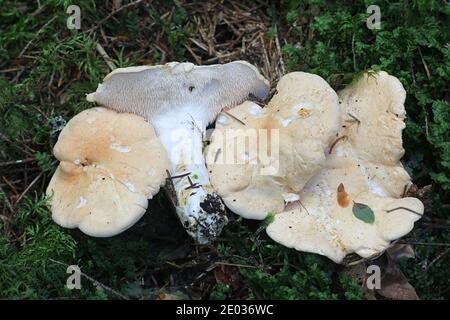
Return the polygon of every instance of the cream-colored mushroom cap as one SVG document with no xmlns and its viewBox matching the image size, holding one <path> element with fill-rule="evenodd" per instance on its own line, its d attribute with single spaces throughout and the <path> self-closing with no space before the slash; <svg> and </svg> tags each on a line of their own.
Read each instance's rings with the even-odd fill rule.
<svg viewBox="0 0 450 320">
<path fill-rule="evenodd" d="M 399 80 L 383 71 L 376 73 L 370 72 L 363 75 L 361 79 L 350 85 L 339 93 L 343 117 L 347 120 L 342 134 L 347 136 L 357 153 L 368 161 L 391 165 L 397 164 L 405 152 L 402 146 L 402 131 L 405 127 L 404 119 L 406 115 L 404 104 L 406 97 L 406 92 Z M 359 120 L 359 124 L 353 126 L 351 121 L 356 119 Z"/>
<path fill-rule="evenodd" d="M 331 145 L 325 167 L 307 183 L 299 194 L 300 202 L 281 213 L 275 215 L 274 222 L 268 226 L 267 233 L 275 241 L 298 250 L 323 254 L 339 264 L 347 254 L 354 252 L 363 257 L 370 257 L 379 253 L 389 247 L 391 241 L 400 238 L 412 230 L 414 224 L 422 215 L 424 211 L 423 204 L 416 198 L 401 198 L 406 186 L 411 183 L 409 176 L 400 163 L 400 159 L 403 153 L 401 134 L 403 127 L 405 92 L 399 80 L 384 72 L 367 74 L 339 94 L 342 117 L 341 131 Z"/>
<path fill-rule="evenodd" d="M 127 229 L 143 216 L 148 205 L 148 199 L 158 192 L 165 178 L 165 169 L 170 166 L 165 150 L 158 140 L 151 125 L 141 117 L 132 114 L 120 113 L 103 108 L 94 108 L 83 111 L 70 120 L 61 133 L 54 148 L 54 156 L 61 161 L 47 188 L 47 193 L 50 197 L 52 217 L 55 222 L 64 227 L 71 228 L 78 228 L 86 234 L 98 237 L 106 237 L 115 235 Z"/>
<path fill-rule="evenodd" d="M 298 200 L 298 193 L 312 176 L 316 174 L 323 167 L 328 146 L 339 130 L 340 119 L 337 93 L 319 76 L 302 72 L 293 72 L 282 77 L 277 86 L 277 93 L 271 100 L 266 108 L 262 108 L 256 104 L 248 101 L 220 115 L 216 122 L 216 127 L 211 136 L 211 142 L 207 151 L 207 165 L 213 187 L 232 211 L 246 218 L 253 219 L 264 219 L 269 212 L 282 212 L 287 203 Z"/>
<path fill-rule="evenodd" d="M 363 257 L 367 258 L 383 251 L 389 246 L 391 241 L 400 238 L 411 231 L 416 220 L 420 219 L 424 209 L 423 205 L 417 198 L 396 198 L 375 194 L 366 186 L 367 178 L 354 163 L 347 167 L 336 169 L 325 169 L 308 183 L 300 194 L 301 203 L 294 204 L 288 209 L 281 213 L 275 214 L 274 222 L 269 225 L 266 230 L 269 236 L 278 243 L 302 251 L 312 252 L 326 256 L 339 264 L 347 254 L 354 252 Z M 362 212 L 366 206 L 373 212 L 374 221 L 358 219 L 358 212 Z M 344 202 L 344 206 L 338 202 L 339 196 L 348 198 L 339 200 Z M 341 183 L 345 191 L 337 192 Z M 346 192 L 344 197 L 340 192 Z"/>
<path fill-rule="evenodd" d="M 400 81 L 395 77 L 383 71 L 377 73 L 369 72 L 343 90 L 339 92 L 339 97 L 343 120 L 339 136 L 345 138 L 351 148 L 354 157 L 364 162 L 364 167 L 370 177 L 371 185 L 379 185 L 384 191 L 384 195 L 398 198 L 404 193 L 405 189 L 411 182 L 408 174 L 399 161 L 405 153 L 402 144 L 402 131 L 405 127 L 404 121 L 406 114 L 404 104 L 406 97 L 406 93 Z M 341 143 L 336 143 L 333 153 L 340 152 Z M 344 158 L 353 157 L 346 154 Z"/>
</svg>

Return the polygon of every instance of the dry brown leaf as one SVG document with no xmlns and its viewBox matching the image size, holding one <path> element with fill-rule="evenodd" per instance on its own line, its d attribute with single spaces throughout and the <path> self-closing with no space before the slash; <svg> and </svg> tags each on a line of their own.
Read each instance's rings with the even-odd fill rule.
<svg viewBox="0 0 450 320">
<path fill-rule="evenodd" d="M 340 183 L 337 189 L 337 201 L 340 206 L 344 208 L 349 206 L 348 205 L 350 204 L 350 200 L 348 194 L 345 190 L 343 183 Z"/>
<path fill-rule="evenodd" d="M 377 259 L 381 270 L 381 289 L 377 290 L 378 294 L 385 298 L 395 300 L 420 300 L 416 292 L 414 287 L 410 284 L 404 274 L 396 264 L 392 257 L 388 253 Z"/>
<path fill-rule="evenodd" d="M 227 266 L 225 265 L 221 265 L 221 266 L 215 269 L 214 274 L 217 282 L 219 283 L 223 283 L 227 285 L 229 285 L 232 290 L 235 290 L 241 287 L 242 285 L 240 277 L 240 273 L 236 267 Z"/>
<path fill-rule="evenodd" d="M 176 291 L 174 292 L 162 292 L 158 295 L 157 300 L 185 300 L 190 298 L 184 293 L 180 291 Z"/>
<path fill-rule="evenodd" d="M 402 272 L 396 264 L 392 260 L 388 267 L 385 271 L 382 277 L 381 282 L 381 289 L 376 292 L 386 298 L 396 300 L 420 300 L 416 292 L 414 287 L 410 284 Z"/>
<path fill-rule="evenodd" d="M 399 259 L 406 258 L 415 258 L 415 253 L 414 249 L 412 245 L 406 244 L 396 244 L 391 247 L 387 249 L 387 252 L 394 261 L 398 261 Z"/>
</svg>

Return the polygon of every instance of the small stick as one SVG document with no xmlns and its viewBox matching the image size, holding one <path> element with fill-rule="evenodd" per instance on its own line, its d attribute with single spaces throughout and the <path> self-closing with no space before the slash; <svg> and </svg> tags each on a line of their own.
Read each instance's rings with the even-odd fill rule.
<svg viewBox="0 0 450 320">
<path fill-rule="evenodd" d="M 227 111 L 223 111 L 224 113 L 240 123 L 244 125 L 246 125 L 243 121 L 238 118 Z"/>
<path fill-rule="evenodd" d="M 55 20 L 57 16 L 56 15 L 48 21 L 38 30 L 33 38 L 28 42 L 20 53 L 18 57 L 19 58 L 21 58 L 26 51 L 30 46 L 32 43 L 49 24 Z"/>
<path fill-rule="evenodd" d="M 3 180 L 5 181 L 6 185 L 10 187 L 15 194 L 16 195 L 18 194 L 17 190 L 13 184 L 13 183 L 10 182 L 6 177 L 7 176 L 2 176 Z M 25 172 L 26 174 L 26 171 Z"/>
<path fill-rule="evenodd" d="M 133 6 L 137 5 L 143 1 L 144 0 L 136 0 L 136 1 L 128 3 L 129 4 L 124 5 L 117 9 L 112 12 L 104 18 L 101 20 L 94 26 L 87 30 L 87 32 L 91 32 L 96 29 L 106 21 L 119 12 Z"/>
<path fill-rule="evenodd" d="M 301 207 L 303 207 L 308 214 L 309 215 L 310 215 L 309 211 L 307 209 L 303 204 L 300 199 L 299 201 L 298 199 L 299 204 L 300 202 Z"/>
<path fill-rule="evenodd" d="M 402 198 L 405 198 L 407 193 L 408 192 L 410 188 L 407 187 L 411 185 L 407 184 L 406 184 L 405 183 L 404 188 L 402 195 Z"/>
<path fill-rule="evenodd" d="M 14 141 L 10 140 L 6 135 L 1 132 L 0 133 L 0 138 L 10 143 L 14 146 L 18 148 L 23 152 L 27 154 L 28 156 L 33 157 L 36 151 L 34 150 L 24 143 L 18 140 Z M 17 144 L 20 144 L 24 147 L 22 147 Z"/>
<path fill-rule="evenodd" d="M 428 79 L 429 81 L 431 77 L 430 75 L 430 72 L 426 63 L 423 56 L 421 51 L 419 47 L 419 52 L 421 59 L 423 65 Z"/>
<path fill-rule="evenodd" d="M 357 122 L 359 126 L 361 122 L 357 117 L 356 117 L 350 113 L 346 113 L 354 120 L 346 120 L 346 122 Z"/>
<path fill-rule="evenodd" d="M 0 70 L 0 73 L 5 73 L 17 71 L 21 70 L 24 68 L 21 66 L 19 67 L 14 67 Z"/>
<path fill-rule="evenodd" d="M 216 163 L 220 154 L 222 149 L 220 148 L 219 148 L 216 153 L 215 155 L 214 162 L 215 163 Z"/>
<path fill-rule="evenodd" d="M 442 252 L 435 258 L 431 261 L 425 269 L 426 272 L 432 265 L 433 265 L 443 257 L 450 251 L 450 248 L 448 248 Z"/>
<path fill-rule="evenodd" d="M 384 252 L 383 250 L 382 252 L 376 253 L 375 254 L 370 256 L 366 258 L 364 258 L 354 261 L 350 262 L 344 265 L 347 266 L 353 266 L 361 263 L 364 262 L 373 260 L 381 256 Z"/>
<path fill-rule="evenodd" d="M 12 185 L 15 185 L 23 181 L 20 179 L 15 179 L 17 180 L 9 181 L 9 183 L 10 184 L 4 183 L 0 183 L 0 186 L 9 186 L 9 184 Z"/>
<path fill-rule="evenodd" d="M 84 273 L 80 271 L 80 274 L 90 281 L 97 287 L 101 287 L 107 291 L 108 291 L 111 293 L 116 295 L 125 300 L 130 300 L 129 298 L 117 291 L 103 284 L 97 280 Z M 57 264 L 67 267 L 69 266 L 68 264 L 49 258 L 49 260 Z"/>
<path fill-rule="evenodd" d="M 191 55 L 195 60 L 198 65 L 201 65 L 202 63 L 202 62 L 199 56 L 195 54 L 191 47 L 186 44 L 183 46 L 188 50 Z"/>
<path fill-rule="evenodd" d="M 200 188 L 202 186 L 200 185 L 196 183 L 196 184 L 191 185 L 185 188 L 185 190 L 194 189 Z"/>
<path fill-rule="evenodd" d="M 246 268 L 258 269 L 258 267 L 256 266 L 240 264 L 233 263 L 221 262 L 216 262 L 213 264 L 218 265 L 230 266 Z"/>
<path fill-rule="evenodd" d="M 329 154 L 331 154 L 333 149 L 334 149 L 335 146 L 338 142 L 347 138 L 347 136 L 343 135 L 345 136 L 342 136 L 336 139 L 332 144 L 329 151 Z"/>
<path fill-rule="evenodd" d="M 356 72 L 358 70 L 357 67 L 356 59 L 355 48 L 355 35 L 353 32 L 351 43 L 352 53 L 353 59 L 353 63 L 354 71 Z"/>
<path fill-rule="evenodd" d="M 41 172 L 28 186 L 22 193 L 14 204 L 15 208 L 22 199 L 25 195 L 37 181 L 41 178 L 44 173 L 45 172 Z"/>
<path fill-rule="evenodd" d="M 99 53 L 104 60 L 106 64 L 107 64 L 111 71 L 112 71 L 117 68 L 116 67 L 113 62 L 113 61 L 109 56 L 101 45 L 97 41 L 96 48 L 97 52 Z"/>
<path fill-rule="evenodd" d="M 13 165 L 17 164 L 21 164 L 31 162 L 37 161 L 33 158 L 25 158 L 27 159 L 23 159 L 8 161 L 0 163 L 0 167 L 5 166 Z"/>
<path fill-rule="evenodd" d="M 170 173 L 169 176 L 168 180 L 169 179 L 174 180 L 172 179 L 182 178 L 190 175 L 191 173 L 192 172 L 188 172 L 186 173 L 174 176 L 170 176 Z"/>
<path fill-rule="evenodd" d="M 198 188 L 201 186 L 197 183 L 193 183 L 190 177 L 191 176 L 188 176 L 188 180 L 190 184 L 191 185 L 184 189 L 186 190 L 191 189 Z"/>
<path fill-rule="evenodd" d="M 450 247 L 450 243 L 434 242 L 417 242 L 411 241 L 413 242 L 397 242 L 400 244 L 407 244 L 416 245 L 433 246 L 441 246 Z"/>
<path fill-rule="evenodd" d="M 283 56 L 281 50 L 280 44 L 278 36 L 278 29 L 276 26 L 275 35 L 275 43 L 277 48 L 278 54 L 280 61 L 280 65 L 282 74 L 283 76 L 286 72 L 285 66 L 284 63 Z"/>
<path fill-rule="evenodd" d="M 450 226 L 446 225 L 437 224 L 435 223 L 421 222 L 417 224 L 419 227 L 430 228 L 441 229 L 450 230 Z"/>
<path fill-rule="evenodd" d="M 174 204 L 177 205 L 178 202 L 175 189 L 176 190 L 174 185 L 173 180 L 169 171 L 169 170 L 166 169 L 166 172 L 168 177 L 166 180 L 166 184 L 169 185 L 170 185 L 170 187 L 167 193 L 168 193 L 169 196 Z"/>
<path fill-rule="evenodd" d="M 415 214 L 421 217 L 422 217 L 422 214 L 419 213 L 411 209 L 404 207 L 396 207 L 398 208 L 389 209 L 391 210 L 386 210 L 387 213 L 394 212 L 392 211 L 400 210 L 402 209 Z"/>
<path fill-rule="evenodd" d="M 8 198 L 7 194 L 6 194 L 1 186 L 0 184 L 0 193 L 3 193 L 4 195 L 4 197 L 6 205 L 13 215 L 15 212 L 11 204 L 11 203 Z"/>
</svg>

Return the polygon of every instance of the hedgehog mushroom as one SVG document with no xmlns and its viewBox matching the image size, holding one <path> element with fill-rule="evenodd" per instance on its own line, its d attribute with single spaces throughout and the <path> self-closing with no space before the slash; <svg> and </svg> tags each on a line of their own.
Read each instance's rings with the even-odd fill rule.
<svg viewBox="0 0 450 320">
<path fill-rule="evenodd" d="M 264 219 L 268 213 L 282 212 L 288 204 L 299 199 L 298 194 L 311 177 L 318 173 L 325 163 L 328 146 L 335 137 L 339 129 L 340 115 L 337 95 L 324 79 L 316 75 L 302 72 L 293 72 L 282 77 L 277 85 L 277 94 L 272 98 L 267 107 L 263 108 L 252 102 L 246 102 L 220 115 L 216 122 L 216 127 L 211 136 L 211 142 L 207 151 L 207 164 L 213 186 L 230 210 L 248 219 Z"/>
<path fill-rule="evenodd" d="M 60 163 L 47 188 L 47 193 L 50 197 L 50 202 L 53 220 L 61 226 L 69 228 L 78 228 L 87 235 L 98 237 L 108 237 L 118 234 L 133 225 L 145 212 L 150 198 L 158 192 L 165 179 L 165 171 L 169 161 L 165 150 L 158 140 L 152 127 L 141 117 L 131 114 L 122 114 L 103 108 L 94 108 L 83 111 L 70 120 L 62 131 L 54 148 L 54 154 Z"/>
<path fill-rule="evenodd" d="M 421 218 L 424 210 L 423 204 L 417 198 L 401 198 L 410 181 L 409 176 L 400 163 L 403 153 L 401 132 L 405 125 L 403 121 L 405 116 L 404 104 L 406 93 L 398 79 L 383 72 L 365 74 L 362 78 L 339 93 L 340 105 L 343 118 L 339 135 L 330 146 L 325 167 L 309 181 L 299 194 L 300 202 L 275 215 L 274 220 L 266 229 L 269 236 L 277 242 L 296 249 L 325 255 L 339 264 L 346 255 L 353 252 L 365 258 L 379 254 L 389 247 L 391 241 L 400 238 L 412 230 L 415 221 Z"/>
<path fill-rule="evenodd" d="M 242 61 L 236 61 L 224 65 L 196 66 L 191 63 L 171 63 L 161 66 L 145 67 L 147 66 L 118 69 L 107 75 L 96 91 L 87 96 L 87 100 L 121 112 L 130 112 L 142 116 L 152 123 L 161 142 L 167 150 L 171 164 L 170 174 L 174 189 L 173 201 L 179 218 L 189 234 L 199 243 L 208 243 L 218 235 L 227 221 L 225 208 L 221 200 L 211 187 L 203 154 L 203 138 L 207 125 L 214 121 L 222 110 L 243 102 L 251 95 L 263 101 L 268 94 L 269 84 L 259 73 L 254 66 Z"/>
</svg>

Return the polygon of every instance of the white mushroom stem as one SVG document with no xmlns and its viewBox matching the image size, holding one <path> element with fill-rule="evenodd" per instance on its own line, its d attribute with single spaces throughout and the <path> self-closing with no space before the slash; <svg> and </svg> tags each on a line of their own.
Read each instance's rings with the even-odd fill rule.
<svg viewBox="0 0 450 320">
<path fill-rule="evenodd" d="M 177 214 L 179 218 L 186 230 L 198 243 L 203 244 L 211 242 L 215 237 L 219 235 L 222 229 L 227 224 L 226 210 L 221 200 L 212 189 L 209 179 L 207 169 L 204 163 L 203 148 L 203 136 L 205 132 L 205 125 L 191 120 L 190 122 L 179 119 L 170 119 L 170 121 L 162 119 L 159 121 L 155 121 L 160 140 L 167 151 L 172 165 L 171 179 L 176 195 L 172 200 L 175 205 Z"/>
</svg>

